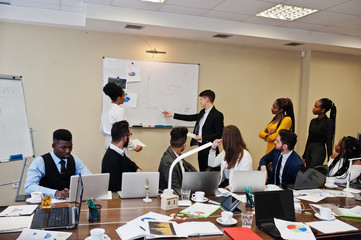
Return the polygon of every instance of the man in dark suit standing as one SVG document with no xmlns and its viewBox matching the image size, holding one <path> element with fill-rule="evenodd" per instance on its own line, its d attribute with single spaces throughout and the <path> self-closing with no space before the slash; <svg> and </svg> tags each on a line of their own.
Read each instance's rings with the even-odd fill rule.
<svg viewBox="0 0 361 240">
<path fill-rule="evenodd" d="M 203 90 L 199 95 L 199 102 L 203 109 L 197 114 L 193 114 L 189 115 L 181 114 L 165 111 L 163 113 L 165 117 L 172 117 L 175 119 L 187 121 L 196 121 L 195 127 L 193 132 L 196 136 L 196 138 L 191 140 L 191 146 L 196 145 L 200 146 L 218 139 L 222 138 L 222 136 L 224 125 L 224 118 L 222 113 L 217 110 L 214 106 L 215 94 L 212 90 Z M 208 156 L 210 147 L 198 152 L 199 171 L 206 171 L 208 167 Z M 209 170 L 219 170 L 219 167 L 211 169 Z M 219 151 L 217 147 L 217 155 Z"/>
<path fill-rule="evenodd" d="M 281 185 L 286 186 L 284 185 L 294 184 L 299 169 L 305 166 L 300 156 L 293 150 L 295 145 L 297 142 L 297 135 L 289 130 L 281 129 L 279 135 L 275 141 L 275 148 L 261 159 L 259 165 L 261 171 L 267 171 L 266 166 L 268 163 L 272 162 L 272 171 L 271 175 L 268 179 L 269 184 Z"/>
</svg>

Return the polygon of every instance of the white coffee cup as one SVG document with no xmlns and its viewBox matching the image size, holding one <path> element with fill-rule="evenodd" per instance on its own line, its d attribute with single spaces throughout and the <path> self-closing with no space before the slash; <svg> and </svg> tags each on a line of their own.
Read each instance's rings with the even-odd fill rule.
<svg viewBox="0 0 361 240">
<path fill-rule="evenodd" d="M 40 192 L 32 192 L 31 195 L 31 199 L 34 201 L 40 202 L 42 197 L 42 193 Z"/>
<path fill-rule="evenodd" d="M 233 213 L 229 211 L 223 211 L 221 214 L 222 218 L 222 222 L 224 223 L 228 223 L 231 222 L 231 221 L 233 217 Z"/>
<path fill-rule="evenodd" d="M 201 191 L 196 191 L 196 192 L 192 194 L 192 198 L 196 200 L 197 201 L 203 201 L 205 193 Z"/>
<path fill-rule="evenodd" d="M 105 229 L 101 228 L 95 228 L 90 231 L 91 239 L 94 240 L 104 240 Z"/>
<path fill-rule="evenodd" d="M 320 209 L 320 214 L 321 218 L 328 219 L 332 218 L 331 217 L 331 210 L 332 209 L 323 207 L 321 208 Z"/>
<path fill-rule="evenodd" d="M 334 185 L 335 181 L 336 178 L 334 177 L 328 177 L 327 176 L 325 185 L 332 186 Z"/>
</svg>

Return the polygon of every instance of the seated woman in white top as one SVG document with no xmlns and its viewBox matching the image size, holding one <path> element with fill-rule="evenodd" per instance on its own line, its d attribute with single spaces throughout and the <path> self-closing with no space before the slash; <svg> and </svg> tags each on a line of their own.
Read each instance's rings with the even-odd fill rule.
<svg viewBox="0 0 361 240">
<path fill-rule="evenodd" d="M 349 167 L 349 163 L 348 159 L 361 157 L 361 148 L 359 140 L 351 136 L 347 136 L 342 138 L 335 147 L 335 153 L 330 158 L 328 163 L 329 169 L 328 176 L 332 177 L 336 177 L 335 184 L 343 184 L 348 182 L 348 176 L 350 172 Z M 352 164 L 350 182 L 356 179 L 361 173 L 361 160 L 354 160 Z"/>
<path fill-rule="evenodd" d="M 209 153 L 208 160 L 208 165 L 211 167 L 216 167 L 221 166 L 221 174 L 220 180 L 219 187 L 227 187 L 229 184 L 229 179 L 232 178 L 234 170 L 248 171 L 252 170 L 252 158 L 250 154 L 247 150 L 247 148 L 240 131 L 237 127 L 233 125 L 229 125 L 224 128 L 223 132 L 222 139 L 218 139 L 214 140 L 213 144 Z M 224 150 L 216 157 L 216 148 L 223 143 Z"/>
</svg>

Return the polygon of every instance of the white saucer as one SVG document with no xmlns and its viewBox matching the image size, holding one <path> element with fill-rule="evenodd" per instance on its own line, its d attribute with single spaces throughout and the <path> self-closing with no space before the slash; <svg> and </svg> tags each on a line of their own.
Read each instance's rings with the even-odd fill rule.
<svg viewBox="0 0 361 240">
<path fill-rule="evenodd" d="M 193 197 L 190 199 L 195 202 L 198 202 L 203 203 L 208 201 L 208 198 L 204 197 L 203 200 L 197 200 Z"/>
<path fill-rule="evenodd" d="M 336 217 L 335 217 L 332 213 L 330 218 L 325 218 L 321 217 L 319 213 L 315 213 L 315 217 L 316 217 L 321 220 L 330 221 L 335 220 Z"/>
<path fill-rule="evenodd" d="M 220 217 L 216 219 L 217 222 L 222 225 L 227 226 L 235 225 L 237 222 L 237 220 L 233 218 L 232 218 L 230 222 L 225 223 L 222 221 L 222 217 Z"/>
<path fill-rule="evenodd" d="M 104 233 L 104 240 L 111 240 L 106 233 L 105 235 Z M 92 240 L 91 236 L 90 236 L 85 239 L 86 240 Z"/>
<path fill-rule="evenodd" d="M 325 184 L 324 186 L 327 188 L 332 189 L 334 189 L 338 187 L 338 186 L 334 184 L 332 185 Z"/>
<path fill-rule="evenodd" d="M 27 200 L 26 198 L 26 202 L 32 204 L 37 204 L 41 203 L 41 200 L 34 201 L 32 198 L 28 198 Z"/>
</svg>

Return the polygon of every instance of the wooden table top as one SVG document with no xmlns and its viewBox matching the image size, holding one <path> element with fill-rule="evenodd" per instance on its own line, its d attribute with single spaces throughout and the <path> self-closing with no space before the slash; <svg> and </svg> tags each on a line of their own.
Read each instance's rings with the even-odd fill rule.
<svg viewBox="0 0 361 240">
<path fill-rule="evenodd" d="M 90 230 L 94 228 L 104 228 L 107 235 L 112 239 L 119 239 L 118 235 L 115 231 L 115 229 L 140 216 L 149 212 L 154 212 L 170 216 L 173 213 L 177 213 L 186 207 L 164 211 L 160 207 L 160 197 L 151 199 L 154 200 L 150 203 L 145 203 L 140 199 L 121 199 L 114 196 L 112 200 L 96 201 L 94 202 L 102 205 L 101 214 L 101 221 L 98 223 L 92 223 L 88 222 L 88 216 L 89 212 L 85 201 L 83 202 L 81 210 L 79 225 L 77 229 L 71 230 L 63 230 L 73 232 L 69 239 L 86 239 L 90 234 Z M 354 231 L 335 234 L 324 234 L 321 232 L 315 233 L 316 239 L 361 239 L 361 230 L 358 231 Z M 313 212 L 306 201 L 302 201 L 305 208 L 301 213 L 296 213 L 296 221 L 301 222 L 319 221 L 314 216 Z M 338 204 L 344 207 L 352 207 L 360 204 L 353 198 L 327 198 L 317 203 L 317 204 L 326 203 L 333 203 Z M 191 216 L 187 216 L 187 221 L 212 221 L 222 232 L 224 227 L 217 223 L 216 219 L 221 216 L 221 210 L 219 210 L 206 219 Z M 253 218 L 252 230 L 263 239 L 274 239 L 255 226 L 255 219 Z M 338 217 L 341 220 L 359 229 L 361 229 L 361 221 L 352 220 Z M 5 234 L 0 234 L 0 239 L 16 239 L 21 233 L 7 233 Z M 209 239 L 232 239 L 226 234 L 219 236 L 210 236 L 198 237 L 196 238 Z M 240 227 L 241 223 L 240 214 L 234 214 L 234 218 L 238 221 L 235 227 Z M 73 203 L 58 203 L 53 206 L 59 207 L 75 205 Z M 251 209 L 246 209 L 244 204 L 240 204 L 239 207 L 242 211 Z M 177 220 L 178 224 L 184 221 L 182 220 Z M 304 212 L 308 212 L 312 213 L 311 215 Z"/>
</svg>

